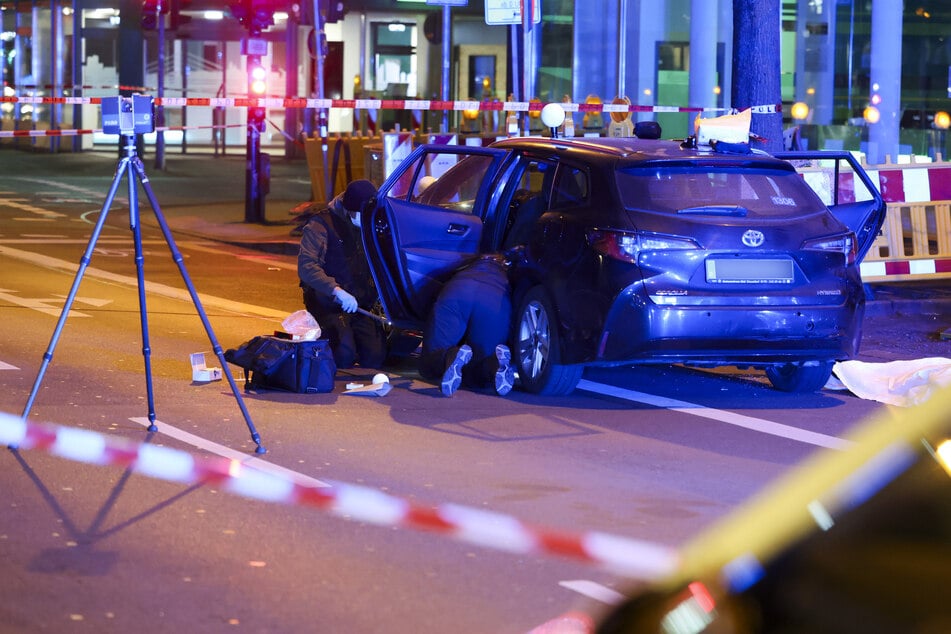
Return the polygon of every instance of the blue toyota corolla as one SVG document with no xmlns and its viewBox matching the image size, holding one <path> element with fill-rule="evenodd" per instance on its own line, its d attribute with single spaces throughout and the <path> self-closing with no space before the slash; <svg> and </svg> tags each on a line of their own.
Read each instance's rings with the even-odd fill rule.
<svg viewBox="0 0 951 634">
<path fill-rule="evenodd" d="M 880 231 L 886 205 L 857 161 L 849 153 L 813 152 L 774 156 L 759 152 L 735 154 L 679 141 L 631 138 L 561 138 L 525 137 L 502 140 L 487 147 L 421 145 L 388 177 L 364 215 L 363 235 L 386 315 L 399 328 L 420 330 L 441 286 L 455 270 L 480 253 L 501 252 L 511 258 L 514 314 L 510 341 L 521 389 L 541 394 L 563 394 L 575 389 L 585 367 L 658 363 L 762 368 L 776 389 L 800 392 L 819 390 L 828 380 L 834 363 L 857 355 L 865 302 L 858 264 Z M 802 175 L 805 169 L 825 174 L 827 186 L 820 197 Z"/>
</svg>

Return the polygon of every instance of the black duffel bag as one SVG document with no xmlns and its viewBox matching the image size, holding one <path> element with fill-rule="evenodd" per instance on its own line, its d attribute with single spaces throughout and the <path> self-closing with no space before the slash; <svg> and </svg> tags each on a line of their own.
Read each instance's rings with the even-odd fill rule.
<svg viewBox="0 0 951 634">
<path fill-rule="evenodd" d="M 275 389 L 300 393 L 324 393 L 333 391 L 336 367 L 328 339 L 297 341 L 270 336 L 256 336 L 237 348 L 228 350 L 223 354 L 228 362 L 245 370 L 245 389 Z"/>
</svg>

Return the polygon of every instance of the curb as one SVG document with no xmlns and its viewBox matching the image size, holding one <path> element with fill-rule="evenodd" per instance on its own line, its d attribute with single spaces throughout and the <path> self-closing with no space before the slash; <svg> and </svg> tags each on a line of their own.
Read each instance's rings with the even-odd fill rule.
<svg viewBox="0 0 951 634">
<path fill-rule="evenodd" d="M 951 298 L 941 299 L 891 299 L 866 301 L 865 310 L 865 316 L 905 316 L 936 315 L 940 316 L 951 315 Z"/>
</svg>

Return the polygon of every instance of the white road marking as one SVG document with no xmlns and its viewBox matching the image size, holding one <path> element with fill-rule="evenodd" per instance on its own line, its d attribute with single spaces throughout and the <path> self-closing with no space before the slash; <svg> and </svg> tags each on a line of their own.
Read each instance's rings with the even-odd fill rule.
<svg viewBox="0 0 951 634">
<path fill-rule="evenodd" d="M 22 234 L 21 238 L 14 238 L 0 239 L 0 244 L 27 244 L 88 245 L 89 239 L 72 239 L 59 236 L 43 236 L 35 234 Z M 104 243 L 130 246 L 130 241 L 128 236 L 100 236 L 96 241 L 97 246 Z M 142 245 L 165 245 L 164 240 L 143 240 Z"/>
<path fill-rule="evenodd" d="M 588 580 L 571 580 L 558 582 L 558 585 L 592 599 L 608 605 L 617 605 L 624 601 L 627 597 L 621 593 L 596 582 Z"/>
<path fill-rule="evenodd" d="M 23 181 L 33 183 L 37 183 L 60 191 L 64 190 L 74 192 L 78 192 L 90 197 L 98 198 L 103 197 L 103 192 L 101 191 L 51 180 L 38 178 L 24 177 L 14 177 L 15 180 Z M 35 191 L 35 195 L 59 195 L 58 191 L 53 193 L 42 191 Z"/>
<path fill-rule="evenodd" d="M 114 300 L 79 296 L 74 297 L 74 302 L 78 302 L 84 304 L 98 308 L 111 304 Z M 65 302 L 67 295 L 58 294 L 54 294 L 54 297 L 61 298 Z"/>
<path fill-rule="evenodd" d="M 851 442 L 840 438 L 810 431 L 766 420 L 726 411 L 709 408 L 693 403 L 635 391 L 615 386 L 597 383 L 583 379 L 578 385 L 579 389 L 604 395 L 710 419 L 767 434 L 822 447 L 840 450 L 845 450 L 851 446 Z"/>
<path fill-rule="evenodd" d="M 58 299 L 53 303 L 54 300 L 50 299 L 21 297 L 15 294 L 16 291 L 9 291 L 5 289 L 0 289 L 0 300 L 6 301 L 12 304 L 16 305 L 57 317 L 61 315 L 64 303 Z M 71 317 L 90 317 L 87 314 L 71 309 L 69 315 Z"/>
<path fill-rule="evenodd" d="M 204 308 L 213 307 L 239 314 L 256 316 L 271 319 L 283 320 L 287 315 L 286 311 L 280 311 L 268 308 L 199 293 L 199 298 Z M 0 245 L 0 255 L 26 262 L 49 269 L 75 273 L 77 266 L 73 263 L 43 255 Z M 153 282 L 145 281 L 146 292 L 191 303 L 191 296 L 185 288 L 176 288 Z M 93 267 L 87 267 L 84 273 L 85 276 L 137 288 L 138 282 L 135 277 L 116 274 Z"/>
<path fill-rule="evenodd" d="M 35 215 L 27 218 L 34 220 L 40 219 L 45 220 L 51 220 L 68 217 L 66 214 L 52 211 L 23 202 L 26 199 L 20 198 L 0 198 L 0 205 L 11 208 L 30 213 Z"/>
<path fill-rule="evenodd" d="M 17 367 L 7 363 L 0 361 L 0 371 L 5 370 L 18 370 L 21 369 Z"/>
<path fill-rule="evenodd" d="M 295 483 L 302 486 L 323 488 L 332 486 L 330 484 L 317 479 L 270 462 L 249 454 L 232 449 L 157 420 L 155 423 L 160 433 L 176 439 L 197 448 L 243 464 L 263 472 L 269 473 Z M 148 428 L 150 423 L 147 417 L 135 417 L 129 420 Z"/>
</svg>

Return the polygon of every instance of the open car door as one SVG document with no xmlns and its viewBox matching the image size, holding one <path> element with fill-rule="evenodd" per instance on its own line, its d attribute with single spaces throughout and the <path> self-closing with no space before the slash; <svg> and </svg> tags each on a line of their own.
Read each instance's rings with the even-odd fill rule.
<svg viewBox="0 0 951 634">
<path fill-rule="evenodd" d="M 856 158 L 850 152 L 825 151 L 776 153 L 775 157 L 792 162 L 833 214 L 856 235 L 856 261 L 861 262 L 879 234 L 887 212 L 886 205 L 877 187 L 871 180 Z"/>
<path fill-rule="evenodd" d="M 499 149 L 450 145 L 421 145 L 385 180 L 371 206 L 363 212 L 362 233 L 368 259 L 387 317 L 396 327 L 416 329 L 422 326 L 443 283 L 461 266 L 482 249 L 483 220 L 492 185 L 507 152 Z"/>
</svg>

